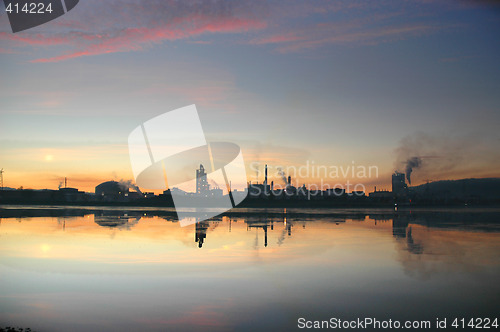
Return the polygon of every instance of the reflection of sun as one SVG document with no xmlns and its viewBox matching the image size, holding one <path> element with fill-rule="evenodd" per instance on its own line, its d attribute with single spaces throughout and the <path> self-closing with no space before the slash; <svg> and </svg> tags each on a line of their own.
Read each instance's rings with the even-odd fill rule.
<svg viewBox="0 0 500 332">
<path fill-rule="evenodd" d="M 51 246 L 47 244 L 42 244 L 40 248 L 43 253 L 45 253 L 45 254 L 49 252 L 51 248 Z"/>
<path fill-rule="evenodd" d="M 53 155 L 49 154 L 44 156 L 46 157 L 43 159 L 46 159 L 44 160 L 48 162 L 53 161 L 54 157 Z"/>
</svg>

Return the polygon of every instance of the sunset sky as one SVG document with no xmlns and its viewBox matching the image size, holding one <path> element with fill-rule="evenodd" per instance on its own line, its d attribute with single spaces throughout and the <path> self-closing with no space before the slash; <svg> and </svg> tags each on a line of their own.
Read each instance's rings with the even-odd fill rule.
<svg viewBox="0 0 500 332">
<path fill-rule="evenodd" d="M 4 186 L 16 188 L 55 188 L 68 176 L 68 186 L 91 192 L 102 181 L 133 178 L 127 147 L 128 134 L 140 124 L 162 113 L 195 103 L 208 141 L 226 141 L 240 144 L 248 170 L 248 180 L 255 181 L 255 173 L 249 166 L 253 161 L 270 164 L 273 175 L 278 167 L 300 166 L 306 164 L 345 167 L 354 165 L 379 167 L 378 177 L 360 179 L 349 176 L 322 180 L 329 183 L 362 182 L 371 191 L 374 185 L 390 190 L 390 174 L 396 169 L 404 170 L 404 161 L 413 156 L 422 157 L 422 166 L 413 173 L 413 185 L 430 180 L 500 176 L 500 6 L 493 1 L 427 0 L 397 1 L 220 1 L 202 2 L 180 1 L 110 1 L 82 0 L 75 8 L 62 17 L 38 27 L 13 34 L 1 3 L 0 24 L 0 168 L 4 169 Z M 300 184 L 317 183 L 320 179 L 311 176 L 298 179 Z"/>
</svg>

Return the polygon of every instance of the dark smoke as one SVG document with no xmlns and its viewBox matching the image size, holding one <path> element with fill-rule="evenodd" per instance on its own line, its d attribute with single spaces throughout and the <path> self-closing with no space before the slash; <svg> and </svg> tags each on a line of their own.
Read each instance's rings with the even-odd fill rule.
<svg viewBox="0 0 500 332">
<path fill-rule="evenodd" d="M 422 159 L 419 157 L 412 157 L 406 161 L 406 177 L 408 181 L 408 182 L 411 186 L 411 175 L 413 171 L 414 167 L 415 169 L 420 167 L 422 163 Z"/>
<path fill-rule="evenodd" d="M 278 173 L 282 178 L 285 184 L 286 187 L 287 184 L 287 179 L 285 175 L 285 172 L 280 168 L 278 168 Z"/>
</svg>

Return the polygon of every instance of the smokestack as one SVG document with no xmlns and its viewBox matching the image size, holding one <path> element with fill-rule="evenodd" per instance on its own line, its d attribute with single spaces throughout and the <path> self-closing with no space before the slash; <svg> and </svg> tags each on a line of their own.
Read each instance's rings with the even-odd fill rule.
<svg viewBox="0 0 500 332">
<path fill-rule="evenodd" d="M 134 189 L 135 191 L 141 195 L 143 195 L 143 194 L 139 187 L 130 180 L 124 180 L 122 179 L 118 182 L 120 187 L 123 191 L 127 191 L 130 188 Z"/>
<path fill-rule="evenodd" d="M 274 181 L 272 181 L 271 184 L 271 191 L 273 191 L 274 183 Z"/>
<path fill-rule="evenodd" d="M 65 180 L 64 185 L 66 189 L 67 187 L 67 179 L 65 176 Z"/>
<path fill-rule="evenodd" d="M 288 176 L 288 178 L 287 185 L 290 186 L 291 184 L 291 176 Z"/>
<path fill-rule="evenodd" d="M 267 178 L 268 174 L 267 167 L 267 163 L 265 166 L 265 179 L 264 184 L 267 185 Z"/>
</svg>

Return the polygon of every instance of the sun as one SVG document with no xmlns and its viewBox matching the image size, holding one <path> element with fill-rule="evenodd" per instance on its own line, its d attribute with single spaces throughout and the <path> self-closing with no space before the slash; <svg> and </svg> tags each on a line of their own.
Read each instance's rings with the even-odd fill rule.
<svg viewBox="0 0 500 332">
<path fill-rule="evenodd" d="M 54 160 L 54 156 L 50 154 L 46 154 L 44 158 L 46 162 L 50 162 Z"/>
</svg>

